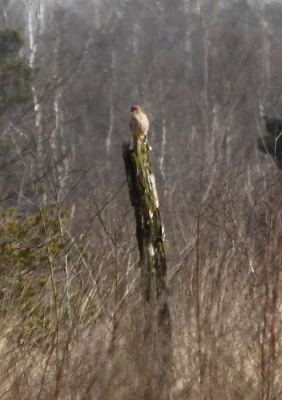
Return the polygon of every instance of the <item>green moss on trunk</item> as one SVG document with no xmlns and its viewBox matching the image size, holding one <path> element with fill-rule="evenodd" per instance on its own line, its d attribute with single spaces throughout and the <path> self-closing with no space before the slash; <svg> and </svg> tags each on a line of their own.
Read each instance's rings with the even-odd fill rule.
<svg viewBox="0 0 282 400">
<path fill-rule="evenodd" d="M 141 290 L 145 300 L 150 306 L 151 313 L 150 317 L 152 321 L 147 323 L 152 326 L 147 329 L 155 332 L 158 331 L 165 333 L 166 341 L 170 335 L 170 316 L 167 301 L 167 293 L 166 280 L 167 268 L 164 241 L 164 231 L 161 220 L 161 216 L 156 188 L 154 175 L 152 174 L 152 170 L 150 156 L 150 149 L 148 143 L 140 143 L 134 150 L 127 141 L 123 147 L 123 154 L 130 196 L 132 205 L 135 211 L 136 227 L 136 234 L 140 256 L 139 263 L 141 270 Z"/>
</svg>

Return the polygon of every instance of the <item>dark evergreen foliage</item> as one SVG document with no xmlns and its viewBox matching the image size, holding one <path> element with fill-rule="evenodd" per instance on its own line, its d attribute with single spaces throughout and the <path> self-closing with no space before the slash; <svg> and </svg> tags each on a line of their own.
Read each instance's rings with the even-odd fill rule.
<svg viewBox="0 0 282 400">
<path fill-rule="evenodd" d="M 31 68 L 25 60 L 20 59 L 19 53 L 23 44 L 23 38 L 17 30 L 9 29 L 0 31 L 0 116 L 1 116 L 14 105 L 24 103 L 30 100 L 32 91 L 31 90 L 31 84 L 35 74 L 35 69 Z"/>
<path fill-rule="evenodd" d="M 18 31 L 13 29 L 7 28 L 0 32 L 0 55 L 1 59 L 8 57 L 14 56 L 18 54 L 23 44 L 23 39 L 21 35 Z"/>
<path fill-rule="evenodd" d="M 280 168 L 282 167 L 282 119 L 276 118 L 271 118 L 266 116 L 264 117 L 267 134 L 261 138 L 258 139 L 257 144 L 258 149 L 262 152 L 271 156 L 274 160 L 277 166 Z"/>
</svg>

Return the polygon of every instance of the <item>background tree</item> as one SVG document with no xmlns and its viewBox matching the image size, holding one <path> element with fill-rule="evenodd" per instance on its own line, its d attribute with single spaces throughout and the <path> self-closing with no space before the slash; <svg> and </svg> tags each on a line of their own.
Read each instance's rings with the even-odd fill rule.
<svg viewBox="0 0 282 400">
<path fill-rule="evenodd" d="M 12 196 L 15 189 L 19 185 L 20 179 L 19 171 L 17 168 L 17 163 L 19 158 L 15 151 L 15 147 L 12 138 L 15 132 L 17 136 L 23 136 L 20 128 L 15 128 L 13 122 L 24 113 L 26 113 L 32 99 L 32 84 L 39 69 L 30 67 L 26 59 L 20 55 L 22 49 L 24 44 L 24 39 L 18 30 L 7 28 L 0 32 L 0 130 L 1 134 L 0 143 L 0 151 L 1 159 L 0 163 L 1 173 L 0 177 L 1 195 L 2 199 L 8 197 Z M 21 150 L 23 155 L 29 154 L 34 146 L 30 142 L 23 144 L 21 139 L 17 140 L 18 145 Z"/>
<path fill-rule="evenodd" d="M 12 109 L 12 107 L 29 101 L 32 97 L 31 85 L 34 79 L 35 74 L 35 70 L 29 66 L 26 60 L 20 58 L 20 51 L 24 42 L 23 38 L 17 30 L 7 28 L 1 31 L 0 32 L 0 110 L 0 118 L 7 111 Z"/>
<path fill-rule="evenodd" d="M 278 118 L 271 118 L 266 116 L 264 117 L 265 123 L 265 127 L 268 134 L 264 136 L 257 139 L 257 146 L 259 151 L 272 157 L 276 165 L 280 168 L 282 167 L 282 120 Z"/>
</svg>

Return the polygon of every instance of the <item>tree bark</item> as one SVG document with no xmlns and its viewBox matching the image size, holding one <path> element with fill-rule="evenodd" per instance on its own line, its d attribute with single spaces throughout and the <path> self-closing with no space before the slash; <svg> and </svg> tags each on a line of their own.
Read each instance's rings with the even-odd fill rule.
<svg viewBox="0 0 282 400">
<path fill-rule="evenodd" d="M 158 399 L 161 394 L 163 399 L 168 397 L 169 368 L 171 355 L 170 347 L 171 335 L 171 324 L 167 296 L 168 292 L 166 282 L 167 268 L 164 241 L 164 229 L 161 220 L 161 216 L 155 181 L 152 171 L 150 156 L 150 149 L 148 143 L 139 143 L 133 149 L 127 141 L 122 148 L 131 203 L 135 210 L 136 228 L 136 234 L 140 256 L 139 263 L 141 270 L 141 291 L 144 301 L 145 316 L 144 339 L 144 344 L 149 352 L 147 356 L 147 362 L 148 378 L 146 383 L 148 387 L 144 397 L 148 399 Z M 151 366 L 148 367 L 148 360 L 151 360 Z"/>
</svg>

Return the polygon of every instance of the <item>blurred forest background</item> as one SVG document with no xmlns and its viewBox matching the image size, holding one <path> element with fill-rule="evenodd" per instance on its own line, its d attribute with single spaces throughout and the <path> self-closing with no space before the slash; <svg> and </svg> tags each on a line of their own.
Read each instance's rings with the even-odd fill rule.
<svg viewBox="0 0 282 400">
<path fill-rule="evenodd" d="M 140 344 L 142 319 L 134 214 L 129 199 L 122 156 L 122 143 L 131 136 L 128 127 L 130 105 L 139 103 L 148 114 L 151 124 L 149 139 L 166 235 L 173 351 L 171 362 L 171 381 L 165 399 L 225 399 L 272 400 L 282 398 L 281 242 L 282 238 L 281 170 L 272 153 L 263 154 L 262 139 L 266 133 L 264 117 L 281 118 L 282 6 L 280 1 L 238 0 L 2 0 L 0 6 L 0 302 L 1 309 L 0 348 L 0 399 L 146 399 L 145 378 L 151 373 L 150 358 Z M 274 150 L 281 148 L 280 136 L 282 124 L 276 124 Z M 151 399 L 160 399 L 161 388 L 157 384 Z"/>
</svg>

